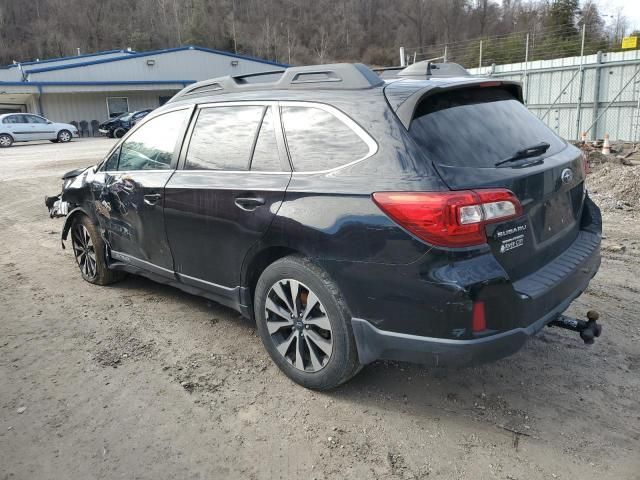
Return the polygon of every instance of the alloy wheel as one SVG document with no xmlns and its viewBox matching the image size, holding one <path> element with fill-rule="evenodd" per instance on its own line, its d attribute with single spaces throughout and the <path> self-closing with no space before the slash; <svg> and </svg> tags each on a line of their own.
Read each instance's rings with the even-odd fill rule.
<svg viewBox="0 0 640 480">
<path fill-rule="evenodd" d="M 97 262 L 95 249 L 88 230 L 83 224 L 79 223 L 74 226 L 72 233 L 72 242 L 75 258 L 83 275 L 88 279 L 92 279 L 96 277 L 97 273 Z"/>
<path fill-rule="evenodd" d="M 292 365 L 299 370 L 313 373 L 320 370 L 326 366 L 331 356 L 333 348 L 333 336 L 330 322 L 324 307 L 316 295 L 305 285 L 295 279 L 282 279 L 275 283 L 270 289 L 267 295 L 265 307 L 265 315 L 268 332 L 278 352 Z"/>
</svg>

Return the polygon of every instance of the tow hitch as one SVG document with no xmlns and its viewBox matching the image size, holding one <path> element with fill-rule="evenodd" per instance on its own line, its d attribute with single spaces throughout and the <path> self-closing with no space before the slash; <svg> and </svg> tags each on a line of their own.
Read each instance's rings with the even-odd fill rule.
<svg viewBox="0 0 640 480">
<path fill-rule="evenodd" d="M 550 322 L 548 325 L 562 328 L 577 332 L 579 333 L 585 344 L 593 344 L 596 337 L 599 337 L 602 331 L 602 326 L 596 323 L 599 317 L 599 313 L 594 310 L 587 311 L 587 321 L 576 319 L 561 315 L 556 319 Z"/>
</svg>

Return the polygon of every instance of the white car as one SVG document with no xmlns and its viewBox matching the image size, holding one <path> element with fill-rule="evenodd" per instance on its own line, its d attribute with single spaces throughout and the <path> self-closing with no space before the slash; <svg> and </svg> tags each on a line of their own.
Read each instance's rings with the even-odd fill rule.
<svg viewBox="0 0 640 480">
<path fill-rule="evenodd" d="M 78 131 L 76 127 L 69 124 L 52 122 L 38 115 L 26 113 L 11 113 L 0 115 L 0 148 L 10 147 L 15 142 L 39 140 L 49 140 L 53 142 L 60 142 L 65 143 L 70 141 L 74 136 L 78 137 Z"/>
</svg>

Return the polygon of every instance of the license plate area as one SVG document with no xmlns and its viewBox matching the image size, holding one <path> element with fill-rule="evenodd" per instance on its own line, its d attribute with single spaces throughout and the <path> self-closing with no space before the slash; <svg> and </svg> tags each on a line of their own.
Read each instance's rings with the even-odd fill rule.
<svg viewBox="0 0 640 480">
<path fill-rule="evenodd" d="M 529 216 L 537 243 L 543 243 L 571 227 L 575 225 L 577 212 L 575 210 L 571 190 L 557 193 L 550 198 L 531 208 L 529 212 Z"/>
</svg>

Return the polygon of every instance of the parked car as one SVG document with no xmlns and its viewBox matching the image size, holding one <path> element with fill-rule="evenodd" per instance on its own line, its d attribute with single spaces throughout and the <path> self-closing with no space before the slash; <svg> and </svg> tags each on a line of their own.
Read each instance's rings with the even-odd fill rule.
<svg viewBox="0 0 640 480">
<path fill-rule="evenodd" d="M 10 147 L 15 142 L 22 142 L 38 140 L 49 140 L 55 143 L 59 142 L 64 143 L 71 141 L 74 136 L 78 137 L 78 131 L 76 127 L 72 125 L 63 123 L 52 122 L 41 116 L 27 113 L 10 113 L 0 115 L 0 147 L 5 148 Z"/>
<path fill-rule="evenodd" d="M 471 77 L 382 80 L 363 65 L 339 64 L 285 69 L 276 82 L 257 81 L 256 76 L 215 79 L 190 85 L 123 138 L 97 166 L 65 174 L 62 195 L 47 199 L 52 216 L 68 214 L 62 232 L 63 243 L 69 236 L 82 278 L 101 286 L 120 280 L 127 271 L 218 301 L 255 320 L 263 344 L 277 366 L 296 383 L 315 389 L 333 388 L 355 375 L 363 365 L 382 358 L 438 365 L 475 364 L 512 354 L 545 325 L 562 325 L 562 313 L 585 289 L 600 266 L 601 216 L 586 191 L 582 153 L 550 130 L 523 105 L 520 83 Z M 592 317 L 579 328 L 587 341 L 600 334 Z"/>
<path fill-rule="evenodd" d="M 138 111 L 124 113 L 114 118 L 108 120 L 100 124 L 98 128 L 100 133 L 109 137 L 110 138 L 121 138 L 140 120 L 154 109 L 147 109 Z"/>
</svg>

